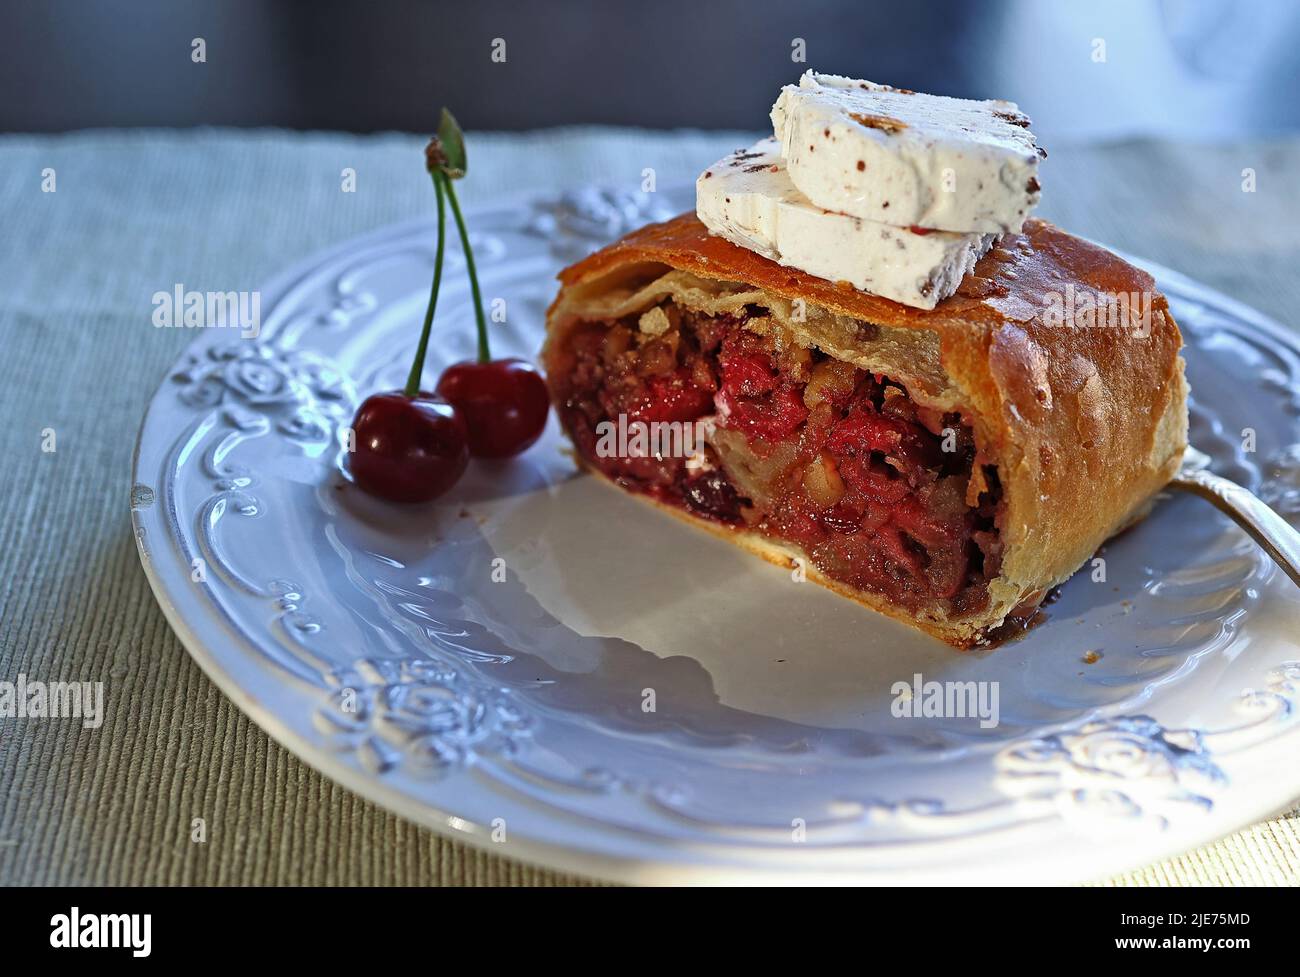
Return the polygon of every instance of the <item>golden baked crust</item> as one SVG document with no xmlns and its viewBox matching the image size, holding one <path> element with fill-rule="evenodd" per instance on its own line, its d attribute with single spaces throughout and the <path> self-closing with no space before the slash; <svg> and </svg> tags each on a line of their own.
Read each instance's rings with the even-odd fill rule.
<svg viewBox="0 0 1300 977">
<path fill-rule="evenodd" d="M 996 465 L 1004 491 L 1003 554 L 1000 576 L 990 582 L 987 609 L 956 619 L 936 610 L 914 614 L 890 607 L 885 599 L 823 579 L 819 581 L 961 647 L 973 645 L 1007 617 L 1071 575 L 1112 535 L 1143 516 L 1153 495 L 1177 470 L 1186 442 L 1187 420 L 1180 333 L 1151 277 L 1108 251 L 1039 220 L 1028 220 L 1022 233 L 1004 235 L 952 296 L 930 311 L 910 308 L 788 268 L 710 234 L 692 213 L 642 228 L 561 272 L 562 289 L 549 310 L 543 364 L 550 372 L 558 346 L 572 324 L 610 309 L 655 302 L 664 292 L 679 293 L 689 302 L 755 301 L 756 297 L 781 307 L 780 319 L 802 345 L 816 345 L 829 355 L 887 374 L 905 385 L 917 401 L 963 412 L 973 427 L 982 463 Z M 1112 325 L 1078 328 L 1055 324 L 1044 312 L 1051 297 L 1069 288 L 1092 295 L 1137 297 L 1116 310 Z M 726 530 L 721 534 L 770 559 L 787 562 L 793 550 L 756 533 Z M 802 316 L 788 314 L 797 301 Z"/>
</svg>

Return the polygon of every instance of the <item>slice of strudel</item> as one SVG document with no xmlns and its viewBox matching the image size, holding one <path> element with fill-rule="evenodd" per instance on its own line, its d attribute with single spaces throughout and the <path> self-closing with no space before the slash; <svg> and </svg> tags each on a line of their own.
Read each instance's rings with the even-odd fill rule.
<svg viewBox="0 0 1300 977">
<path fill-rule="evenodd" d="M 1140 518 L 1179 464 L 1186 441 L 1187 407 L 1179 331 L 1150 276 L 1103 249 L 1037 219 L 1000 238 L 953 295 L 931 310 L 911 308 L 786 267 L 710 234 L 693 214 L 641 229 L 561 272 L 561 291 L 549 311 L 543 360 L 555 405 L 583 465 L 603 478 L 769 559 L 804 566 L 807 577 L 961 648 L 986 642 L 1005 621 L 1030 615 L 1050 588 L 1071 576 L 1108 537 Z"/>
</svg>

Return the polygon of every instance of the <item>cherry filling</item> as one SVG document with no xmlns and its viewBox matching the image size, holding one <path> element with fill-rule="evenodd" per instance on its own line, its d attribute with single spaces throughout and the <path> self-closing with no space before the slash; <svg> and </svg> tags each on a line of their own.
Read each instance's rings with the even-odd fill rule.
<svg viewBox="0 0 1300 977">
<path fill-rule="evenodd" d="M 749 528 L 800 548 L 826 576 L 909 607 L 939 600 L 955 613 L 978 610 L 987 600 L 986 583 L 998 574 L 1000 493 L 995 467 L 981 464 L 972 490 L 976 453 L 972 431 L 957 412 L 942 413 L 915 403 L 901 384 L 792 343 L 762 307 L 750 306 L 739 314 L 710 316 L 668 305 L 662 307 L 668 327 L 651 336 L 638 330 L 638 317 L 578 324 L 551 373 L 563 421 L 583 459 L 620 484 L 725 525 Z M 602 438 L 613 426 L 667 422 L 685 425 L 707 419 L 711 430 L 702 457 L 660 450 L 611 452 Z"/>
</svg>

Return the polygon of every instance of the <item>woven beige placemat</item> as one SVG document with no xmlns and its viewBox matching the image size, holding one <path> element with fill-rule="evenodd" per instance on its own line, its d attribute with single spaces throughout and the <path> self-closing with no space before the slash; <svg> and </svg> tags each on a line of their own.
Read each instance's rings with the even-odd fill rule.
<svg viewBox="0 0 1300 977">
<path fill-rule="evenodd" d="M 139 566 L 127 519 L 131 451 L 143 409 L 190 335 L 150 326 L 151 295 L 181 282 L 195 288 L 252 289 L 289 264 L 351 235 L 432 210 L 418 139 L 200 130 L 192 132 L 110 132 L 0 139 L 0 444 L 7 467 L 0 483 L 0 677 L 104 681 L 106 722 L 96 731 L 72 722 L 0 721 L 0 883 L 569 884 L 584 881 L 467 849 L 392 816 L 321 777 L 272 742 L 207 681 L 170 631 Z M 1213 148 L 1147 142 L 1054 151 L 1045 173 L 1045 215 L 1076 231 L 1181 269 L 1286 322 L 1300 305 L 1300 203 L 1293 191 L 1300 141 Z M 701 167 L 746 141 L 744 135 L 561 129 L 525 135 L 475 134 L 465 203 L 485 200 L 497 189 L 546 190 L 592 182 L 637 186 L 644 167 L 655 167 L 661 185 L 692 179 Z M 1116 884 L 1296 884 L 1300 877 L 1300 822 L 1295 811 L 1193 852 L 1111 881 Z M 340 194 L 341 171 L 355 169 L 357 193 Z M 1241 192 L 1242 169 L 1255 170 L 1257 192 Z M 206 820 L 206 841 L 191 841 L 191 820 Z M 47 429 L 55 431 L 57 451 L 40 450 Z M 52 170 L 56 191 L 41 192 Z"/>
</svg>

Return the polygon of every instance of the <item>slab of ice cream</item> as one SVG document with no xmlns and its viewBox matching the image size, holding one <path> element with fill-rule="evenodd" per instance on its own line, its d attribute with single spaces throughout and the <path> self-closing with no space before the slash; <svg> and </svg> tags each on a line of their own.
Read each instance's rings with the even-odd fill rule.
<svg viewBox="0 0 1300 977">
<path fill-rule="evenodd" d="M 1019 230 L 1039 199 L 1038 163 L 1045 153 L 1038 148 L 1028 120 L 1012 101 L 971 100 L 924 94 L 859 80 L 808 71 L 797 86 L 785 86 L 770 115 L 792 183 L 813 204 L 869 220 L 950 231 L 995 233 Z"/>
<path fill-rule="evenodd" d="M 776 139 L 769 138 L 718 161 L 700 176 L 696 185 L 697 215 L 711 232 L 775 261 L 835 282 L 848 282 L 854 287 L 910 306 L 929 309 L 954 292 L 964 276 L 991 246 L 996 234 L 979 232 L 962 234 L 897 226 L 844 213 L 810 202 L 791 182 Z"/>
</svg>

